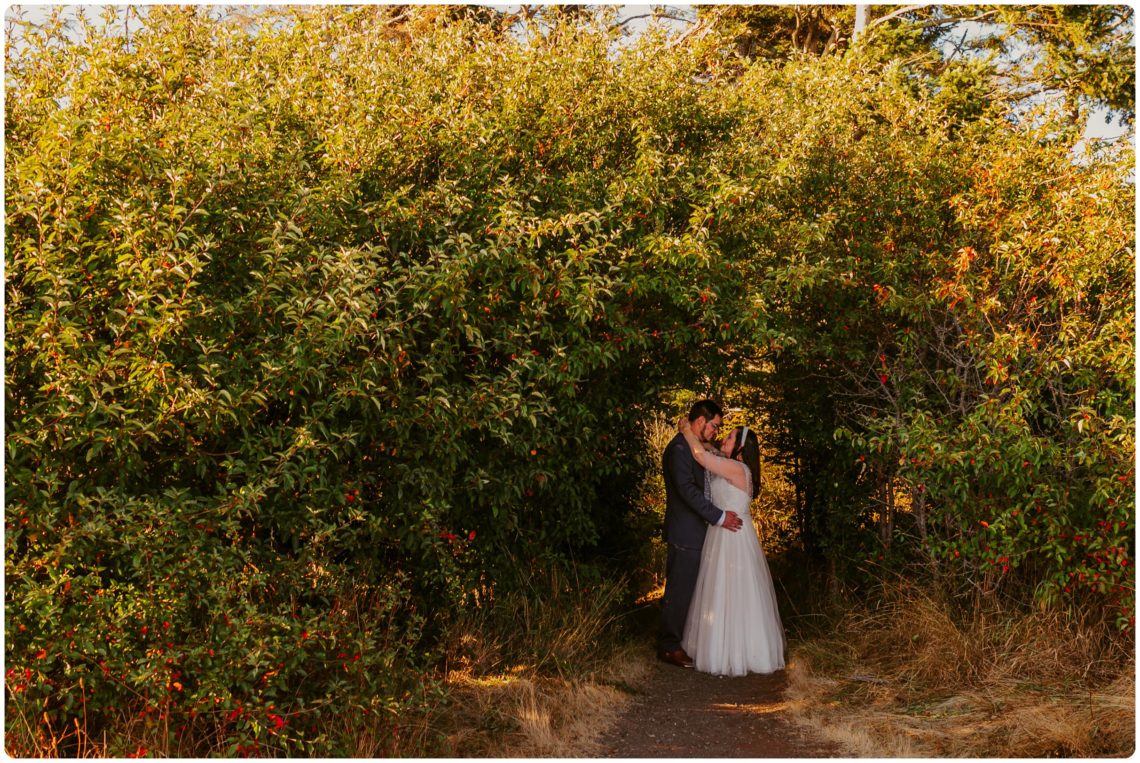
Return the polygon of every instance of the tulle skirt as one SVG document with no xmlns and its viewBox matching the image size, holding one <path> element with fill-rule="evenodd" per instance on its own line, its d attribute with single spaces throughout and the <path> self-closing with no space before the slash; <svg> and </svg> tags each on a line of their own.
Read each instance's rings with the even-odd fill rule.
<svg viewBox="0 0 1140 763">
<path fill-rule="evenodd" d="M 691 657 L 697 670 L 720 675 L 741 676 L 750 673 L 770 673 L 784 668 L 784 634 L 777 607 L 772 578 L 752 522 L 746 513 L 744 525 L 737 533 L 710 526 L 703 548 L 700 571 L 688 614 L 682 646 Z"/>
</svg>

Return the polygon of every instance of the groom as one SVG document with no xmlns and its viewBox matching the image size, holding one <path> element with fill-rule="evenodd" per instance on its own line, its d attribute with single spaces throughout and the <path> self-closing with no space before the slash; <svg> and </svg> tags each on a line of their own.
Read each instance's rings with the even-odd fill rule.
<svg viewBox="0 0 1140 763">
<path fill-rule="evenodd" d="M 705 473 L 694 458 L 683 436 L 678 433 L 666 448 L 662 458 L 666 496 L 666 508 L 664 522 L 664 538 L 667 545 L 666 584 L 662 604 L 662 618 L 658 644 L 658 658 L 679 667 L 692 668 L 693 661 L 680 646 L 691 600 L 697 580 L 707 525 L 721 526 L 735 533 L 743 524 L 737 513 L 721 511 L 705 497 L 704 488 Z M 715 439 L 720 429 L 723 411 L 713 400 L 701 400 L 693 405 L 688 415 L 688 422 L 694 433 L 704 444 Z"/>
</svg>

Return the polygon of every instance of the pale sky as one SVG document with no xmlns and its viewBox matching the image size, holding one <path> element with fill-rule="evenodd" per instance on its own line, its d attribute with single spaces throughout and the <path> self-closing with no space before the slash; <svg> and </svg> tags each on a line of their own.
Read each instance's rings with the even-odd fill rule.
<svg viewBox="0 0 1140 763">
<path fill-rule="evenodd" d="M 1128 129 L 1117 123 L 1106 124 L 1105 118 L 1107 110 L 1102 109 L 1093 113 L 1087 122 L 1085 136 L 1092 139 L 1112 139 L 1124 135 Z M 47 19 L 55 5 L 5 3 L 5 19 L 18 12 L 26 21 L 39 22 Z M 651 14 L 655 6 L 647 5 L 630 5 L 599 3 L 593 5 L 611 5 L 619 8 L 618 20 L 636 16 Z M 692 5 L 685 4 L 658 6 L 671 16 L 692 17 Z M 102 5 L 64 6 L 70 13 L 82 6 L 90 18 L 98 18 L 106 6 Z M 628 24 L 627 29 L 635 35 L 644 30 L 652 21 L 648 18 L 638 18 Z M 516 4 L 485 3 L 488 7 L 507 12 L 517 11 L 520 6 Z M 684 21 L 661 19 L 661 23 L 678 31 L 687 25 Z M 242 7 L 235 5 L 218 5 L 212 7 L 222 10 L 228 7 Z M 146 4 L 152 5 L 165 4 L 184 4 L 161 1 Z M 275 3 L 252 2 L 243 5 L 269 5 Z M 321 3 L 336 5 L 350 3 L 346 2 Z M 147 5 L 141 4 L 135 8 L 143 9 Z M 768 2 L 763 4 L 780 4 Z"/>
</svg>

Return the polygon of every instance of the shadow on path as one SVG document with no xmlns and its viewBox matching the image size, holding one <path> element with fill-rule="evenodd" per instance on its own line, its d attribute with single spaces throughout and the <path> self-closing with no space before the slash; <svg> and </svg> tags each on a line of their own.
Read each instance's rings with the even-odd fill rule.
<svg viewBox="0 0 1140 763">
<path fill-rule="evenodd" d="M 655 662 L 655 668 L 644 688 L 634 699 L 615 727 L 599 740 L 607 756 L 639 758 L 731 758 L 735 757 L 778 758 L 838 757 L 843 753 L 834 745 L 807 737 L 784 716 L 786 676 L 783 671 L 769 675 L 750 675 L 738 678 L 720 677 Z"/>
</svg>

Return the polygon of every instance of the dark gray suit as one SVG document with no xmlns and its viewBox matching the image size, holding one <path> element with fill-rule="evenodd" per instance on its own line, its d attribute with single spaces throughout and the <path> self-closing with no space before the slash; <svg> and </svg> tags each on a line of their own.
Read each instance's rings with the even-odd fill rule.
<svg viewBox="0 0 1140 763">
<path fill-rule="evenodd" d="M 666 586 L 662 604 L 662 619 L 658 647 L 663 653 L 679 649 L 690 604 L 698 575 L 702 550 L 708 525 L 717 525 L 724 514 L 704 496 L 705 471 L 695 460 L 684 437 L 678 433 L 666 448 L 662 458 L 666 498 L 666 507 L 664 521 L 664 537 L 667 547 Z"/>
</svg>

